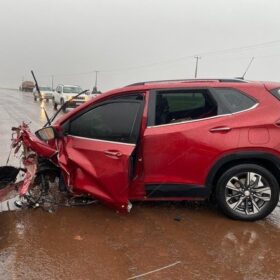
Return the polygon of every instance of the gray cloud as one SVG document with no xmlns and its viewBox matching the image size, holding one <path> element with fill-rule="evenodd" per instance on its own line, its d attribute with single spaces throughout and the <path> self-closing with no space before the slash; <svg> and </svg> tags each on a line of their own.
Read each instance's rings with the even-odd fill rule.
<svg viewBox="0 0 280 280">
<path fill-rule="evenodd" d="M 278 35 L 280 2 L 276 0 L 265 1 L 261 0 L 214 0 L 210 1 L 196 0 L 187 1 L 179 0 L 82 0 L 78 1 L 68 0 L 0 0 L 0 85 L 18 87 L 23 76 L 30 80 L 30 69 L 34 70 L 41 84 L 50 84 L 50 75 L 55 75 L 55 83 L 70 83 L 79 84 L 86 88 L 93 86 L 95 73 L 81 74 L 95 70 L 101 70 L 99 77 L 100 88 L 104 90 L 143 80 L 178 78 L 192 78 L 194 73 L 194 57 L 176 60 L 178 58 L 205 52 L 255 44 L 279 39 Z M 248 74 L 248 79 L 277 80 L 280 60 L 280 43 L 239 51 L 233 51 L 216 55 L 204 55 L 199 63 L 199 77 L 233 77 L 243 73 L 252 56 L 257 56 Z"/>
</svg>

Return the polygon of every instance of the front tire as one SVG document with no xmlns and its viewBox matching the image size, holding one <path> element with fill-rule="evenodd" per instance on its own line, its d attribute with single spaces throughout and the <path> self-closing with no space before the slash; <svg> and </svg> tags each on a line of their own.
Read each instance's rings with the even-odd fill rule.
<svg viewBox="0 0 280 280">
<path fill-rule="evenodd" d="M 53 106 L 54 110 L 57 110 L 57 104 L 53 98 Z"/>
<path fill-rule="evenodd" d="M 276 208 L 279 198 L 279 185 L 273 174 L 265 168 L 259 165 L 253 164 L 241 164 L 231 168 L 224 172 L 217 182 L 216 195 L 216 199 L 219 207 L 225 214 L 231 218 L 238 220 L 253 221 L 261 219 L 270 214 Z"/>
<path fill-rule="evenodd" d="M 64 99 L 61 99 L 61 106 L 63 106 L 62 112 L 65 113 L 66 113 L 66 109 L 67 109 L 65 105 L 64 107 Z"/>
</svg>

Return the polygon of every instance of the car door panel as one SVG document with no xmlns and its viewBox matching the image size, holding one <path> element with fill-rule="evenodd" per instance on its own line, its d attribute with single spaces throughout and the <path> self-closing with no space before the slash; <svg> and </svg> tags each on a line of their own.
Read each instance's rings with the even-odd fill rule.
<svg viewBox="0 0 280 280">
<path fill-rule="evenodd" d="M 180 184 L 201 186 L 205 184 L 205 180 L 209 167 L 220 154 L 226 149 L 237 147 L 239 139 L 239 130 L 234 128 L 233 121 L 233 116 L 230 114 L 218 115 L 218 108 L 219 108 L 207 89 L 181 89 L 167 92 L 159 92 L 155 91 L 150 95 L 151 102 L 149 106 L 154 108 L 154 114 L 149 108 L 149 115 L 148 126 L 144 133 L 143 152 L 144 164 L 145 184 Z M 182 115 L 183 109 L 188 113 L 187 117 Z M 156 110 L 161 110 L 161 114 L 156 114 Z M 210 116 L 204 113 L 211 112 Z M 160 118 L 164 114 L 166 118 Z M 157 94 L 162 95 L 159 99 Z"/>
<path fill-rule="evenodd" d="M 132 162 L 131 157 L 135 149 L 140 129 L 143 111 L 143 101 L 133 101 L 120 101 L 104 102 L 98 105 L 91 110 L 87 110 L 69 124 L 69 133 L 64 138 L 65 144 L 61 146 L 63 147 L 65 156 L 60 158 L 61 165 L 65 166 L 66 171 L 64 174 L 67 178 L 67 182 L 70 188 L 81 193 L 87 193 L 119 211 L 126 212 L 130 210 L 130 204 L 128 200 L 130 180 L 130 173 L 132 166 Z M 87 119 L 86 132 L 87 137 L 81 136 L 80 126 L 85 124 Z M 119 137 L 116 133 L 115 126 L 119 125 Z M 106 118 L 107 114 L 113 114 L 112 120 Z M 113 138 L 114 142 L 98 138 Z M 129 129 L 129 137 L 125 135 L 125 129 Z M 118 104 L 122 104 L 123 108 L 118 111 Z"/>
<path fill-rule="evenodd" d="M 194 122 L 182 123 L 159 127 L 151 127 L 146 129 L 144 136 L 143 151 L 144 163 L 145 183 L 167 183 L 188 184 L 203 185 L 205 182 L 205 178 L 209 167 L 214 160 L 225 148 L 225 146 L 229 149 L 238 146 L 239 134 L 239 130 L 233 129 L 226 132 L 214 133 L 210 132 L 212 127 L 221 127 L 232 123 L 232 116 L 224 116 L 216 118 Z"/>
<path fill-rule="evenodd" d="M 130 157 L 135 148 L 135 145 L 109 142 L 83 138 L 74 136 L 67 136 L 66 153 L 68 156 L 68 165 L 71 171 L 70 180 L 72 186 L 77 190 L 82 192 L 86 192 L 112 206 L 120 211 L 127 211 L 128 201 L 129 169 Z M 113 187 L 116 191 L 112 192 Z M 113 153 L 118 153 L 118 155 L 114 155 Z M 112 152 L 111 156 L 108 152 Z"/>
</svg>

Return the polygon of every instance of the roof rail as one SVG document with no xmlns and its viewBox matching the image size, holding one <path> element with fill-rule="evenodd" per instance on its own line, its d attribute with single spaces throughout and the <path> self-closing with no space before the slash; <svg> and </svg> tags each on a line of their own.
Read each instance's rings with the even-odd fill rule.
<svg viewBox="0 0 280 280">
<path fill-rule="evenodd" d="M 127 85 L 126 87 L 135 86 L 141 86 L 149 84 L 166 83 L 177 83 L 175 82 L 182 83 L 189 83 L 194 82 L 192 83 L 201 82 L 226 82 L 233 83 L 231 82 L 242 83 L 247 83 L 244 79 L 238 78 L 227 78 L 223 79 L 178 79 L 168 80 L 164 80 L 148 81 L 135 83 Z"/>
</svg>

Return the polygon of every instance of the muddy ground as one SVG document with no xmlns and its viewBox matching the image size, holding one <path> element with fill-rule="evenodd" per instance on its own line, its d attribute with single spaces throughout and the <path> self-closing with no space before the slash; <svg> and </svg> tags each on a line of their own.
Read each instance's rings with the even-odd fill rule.
<svg viewBox="0 0 280 280">
<path fill-rule="evenodd" d="M 280 208 L 278 207 L 267 219 L 252 223 L 233 221 L 225 217 L 213 206 L 206 204 L 162 203 L 135 203 L 130 215 L 120 215 L 100 204 L 85 207 L 63 208 L 52 214 L 39 209 L 0 213 L 0 279 L 10 280 L 19 279 L 127 279 L 148 272 L 155 271 L 139 279 L 280 279 Z M 0 90 L 0 166 L 5 164 L 9 149 L 10 127 L 18 124 L 23 120 L 32 121 L 31 127 L 36 130 L 46 120 L 38 102 L 34 102 L 30 93 L 6 90 Z M 51 105 L 46 103 L 47 111 L 53 112 Z M 15 164 L 18 160 L 12 160 Z"/>
</svg>

